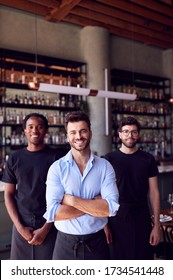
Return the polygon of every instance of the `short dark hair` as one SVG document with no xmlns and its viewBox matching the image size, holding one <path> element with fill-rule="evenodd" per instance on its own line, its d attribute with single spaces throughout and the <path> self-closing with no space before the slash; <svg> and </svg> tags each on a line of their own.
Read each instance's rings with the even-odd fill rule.
<svg viewBox="0 0 173 280">
<path fill-rule="evenodd" d="M 48 129 L 48 122 L 47 118 L 43 115 L 38 113 L 31 113 L 27 115 L 26 116 L 23 121 L 23 129 L 26 129 L 26 123 L 28 120 L 29 119 L 33 117 L 39 118 L 43 120 L 45 128 Z"/>
<path fill-rule="evenodd" d="M 67 126 L 69 122 L 74 122 L 85 121 L 87 123 L 89 130 L 91 129 L 91 125 L 90 120 L 88 116 L 85 112 L 81 111 L 73 111 L 68 113 L 67 113 L 65 117 L 65 128 L 67 131 Z"/>
<path fill-rule="evenodd" d="M 138 131 L 140 131 L 141 127 L 141 126 L 138 120 L 131 116 L 129 116 L 127 117 L 122 119 L 119 124 L 118 129 L 119 133 L 121 131 L 123 126 L 128 125 L 136 125 Z"/>
</svg>

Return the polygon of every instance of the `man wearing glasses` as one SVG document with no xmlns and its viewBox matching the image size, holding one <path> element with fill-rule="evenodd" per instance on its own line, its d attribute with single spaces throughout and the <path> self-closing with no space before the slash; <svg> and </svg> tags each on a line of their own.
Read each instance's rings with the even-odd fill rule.
<svg viewBox="0 0 173 280">
<path fill-rule="evenodd" d="M 154 158 L 151 154 L 141 150 L 137 146 L 140 136 L 140 123 L 133 117 L 130 116 L 121 120 L 118 129 L 119 137 L 122 143 L 120 149 L 106 155 L 105 157 L 113 166 L 116 174 L 119 197 L 120 208 L 116 216 L 109 218 L 109 225 L 112 235 L 112 242 L 110 246 L 111 255 L 111 259 L 121 259 L 131 260 L 147 259 L 145 260 L 153 259 L 153 247 L 158 244 L 160 239 L 159 215 L 160 211 L 160 200 L 158 186 L 158 170 L 156 162 Z M 154 216 L 153 228 L 151 225 L 151 215 Z M 152 212 L 150 214 L 150 207 Z"/>
</svg>

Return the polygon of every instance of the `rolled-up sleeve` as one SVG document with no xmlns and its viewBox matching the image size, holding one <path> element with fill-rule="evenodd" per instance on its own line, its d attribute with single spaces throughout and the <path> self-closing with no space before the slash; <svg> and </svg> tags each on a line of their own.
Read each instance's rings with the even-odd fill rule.
<svg viewBox="0 0 173 280">
<path fill-rule="evenodd" d="M 51 166 L 48 171 L 46 185 L 47 185 L 46 192 L 46 197 L 47 209 L 43 217 L 48 221 L 46 222 L 53 222 L 55 217 L 55 215 L 59 208 L 64 195 L 64 190 L 61 184 L 60 177 L 60 168 L 58 164 L 58 160 L 51 165 Z"/>
<path fill-rule="evenodd" d="M 105 174 L 101 190 L 101 194 L 102 198 L 106 200 L 108 204 L 109 208 L 109 217 L 114 216 L 115 216 L 119 208 L 119 193 L 116 182 L 116 175 L 114 170 L 111 164 L 106 160 L 106 165 Z"/>
</svg>

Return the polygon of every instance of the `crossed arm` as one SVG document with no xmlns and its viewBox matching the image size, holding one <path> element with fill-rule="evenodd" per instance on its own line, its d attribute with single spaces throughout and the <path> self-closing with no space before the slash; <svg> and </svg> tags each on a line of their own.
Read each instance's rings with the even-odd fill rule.
<svg viewBox="0 0 173 280">
<path fill-rule="evenodd" d="M 85 214 L 89 214 L 93 216 L 100 217 L 108 217 L 109 215 L 109 207 L 107 201 L 104 199 L 92 199 L 94 200 L 80 198 L 69 194 L 65 194 L 61 205 L 55 215 L 55 220 L 63 220 L 70 219 L 81 216 L 81 215 Z"/>
</svg>

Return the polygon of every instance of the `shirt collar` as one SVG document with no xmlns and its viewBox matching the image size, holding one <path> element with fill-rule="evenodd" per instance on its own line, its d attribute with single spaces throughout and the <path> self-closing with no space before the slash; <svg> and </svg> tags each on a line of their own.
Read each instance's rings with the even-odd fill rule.
<svg viewBox="0 0 173 280">
<path fill-rule="evenodd" d="M 73 161 L 73 159 L 71 149 L 65 156 L 65 161 L 71 163 L 69 164 L 73 164 L 74 159 Z M 89 160 L 89 162 L 93 163 L 95 158 L 95 155 L 91 152 Z"/>
</svg>

